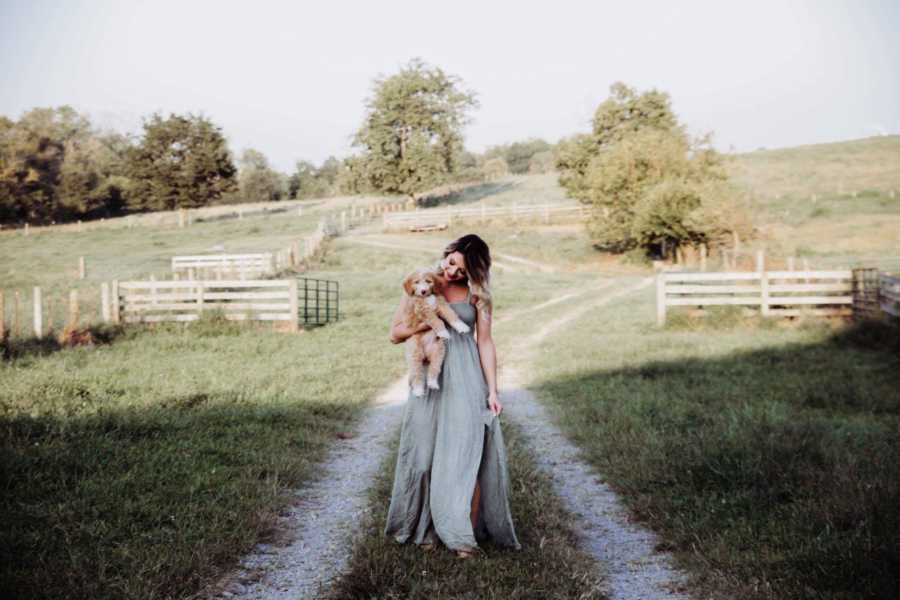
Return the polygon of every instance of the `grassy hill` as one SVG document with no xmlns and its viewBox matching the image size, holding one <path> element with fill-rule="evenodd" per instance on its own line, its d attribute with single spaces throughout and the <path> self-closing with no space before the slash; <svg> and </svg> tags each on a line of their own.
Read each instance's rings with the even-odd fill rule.
<svg viewBox="0 0 900 600">
<path fill-rule="evenodd" d="M 900 134 L 833 143 L 800 146 L 773 150 L 763 150 L 731 156 L 730 173 L 738 183 L 764 197 L 785 196 L 808 197 L 812 194 L 823 195 L 838 195 L 867 194 L 871 196 L 875 192 L 900 191 Z"/>
<path fill-rule="evenodd" d="M 730 174 L 737 184 L 750 192 L 751 209 L 758 228 L 758 237 L 752 245 L 765 248 L 771 256 L 806 256 L 814 267 L 875 266 L 887 270 L 900 271 L 900 136 L 884 136 L 836 143 L 802 146 L 776 150 L 765 150 L 732 156 L 729 165 Z"/>
</svg>

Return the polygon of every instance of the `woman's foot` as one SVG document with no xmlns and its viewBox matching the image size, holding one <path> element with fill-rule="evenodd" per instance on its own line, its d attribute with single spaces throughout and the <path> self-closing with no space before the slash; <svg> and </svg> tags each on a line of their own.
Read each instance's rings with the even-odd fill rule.
<svg viewBox="0 0 900 600">
<path fill-rule="evenodd" d="M 424 552 L 430 552 L 434 550 L 436 546 L 432 543 L 424 543 L 419 545 L 420 549 Z"/>
<path fill-rule="evenodd" d="M 474 550 L 456 550 L 456 556 L 461 559 L 467 559 L 472 558 L 476 555 Z"/>
</svg>

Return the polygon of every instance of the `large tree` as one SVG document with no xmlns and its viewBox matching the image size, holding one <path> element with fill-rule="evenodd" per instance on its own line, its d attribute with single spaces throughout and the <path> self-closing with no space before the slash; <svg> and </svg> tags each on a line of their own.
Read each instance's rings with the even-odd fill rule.
<svg viewBox="0 0 900 600">
<path fill-rule="evenodd" d="M 125 137 L 95 132 L 87 118 L 68 106 L 57 108 L 38 108 L 28 111 L 16 122 L 4 117 L 0 119 L 0 222 L 21 222 L 42 223 L 115 214 L 121 210 L 124 190 L 129 186 L 123 174 L 122 156 L 129 142 Z"/>
<path fill-rule="evenodd" d="M 373 189 L 386 193 L 397 193 L 411 196 L 446 182 L 458 171 L 460 156 L 463 150 L 463 128 L 468 120 L 468 112 L 477 106 L 474 93 L 461 89 L 462 83 L 459 78 L 445 73 L 439 68 L 429 66 L 419 59 L 414 59 L 393 76 L 375 79 L 373 96 L 367 101 L 367 113 L 362 126 L 355 136 L 354 144 L 363 150 L 361 161 L 366 180 Z"/>
<path fill-rule="evenodd" d="M 577 135 L 560 143 L 557 149 L 556 165 L 560 173 L 560 182 L 570 195 L 593 207 L 586 226 L 596 247 L 613 251 L 625 251 L 640 247 L 648 254 L 670 256 L 678 245 L 716 242 L 744 221 L 735 203 L 736 193 L 728 184 L 721 157 L 711 146 L 708 138 L 691 139 L 672 111 L 668 94 L 654 90 L 640 94 L 620 82 L 611 87 L 611 96 L 596 109 L 591 133 Z"/>
<path fill-rule="evenodd" d="M 204 117 L 192 115 L 183 116 L 172 114 L 167 118 L 155 113 L 144 124 L 143 138 L 129 153 L 128 170 L 135 187 L 129 198 L 129 207 L 135 210 L 170 210 L 178 208 L 193 208 L 218 203 L 226 193 L 236 189 L 236 169 L 220 129 Z"/>
</svg>

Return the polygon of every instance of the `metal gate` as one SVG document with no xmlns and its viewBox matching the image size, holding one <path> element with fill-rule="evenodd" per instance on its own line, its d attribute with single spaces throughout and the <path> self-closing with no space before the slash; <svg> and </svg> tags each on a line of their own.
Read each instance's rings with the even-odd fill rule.
<svg viewBox="0 0 900 600">
<path fill-rule="evenodd" d="M 323 325 L 330 322 L 336 322 L 339 318 L 339 285 L 338 281 L 309 278 L 298 278 L 300 321 L 303 325 L 309 326 L 314 325 Z"/>
</svg>

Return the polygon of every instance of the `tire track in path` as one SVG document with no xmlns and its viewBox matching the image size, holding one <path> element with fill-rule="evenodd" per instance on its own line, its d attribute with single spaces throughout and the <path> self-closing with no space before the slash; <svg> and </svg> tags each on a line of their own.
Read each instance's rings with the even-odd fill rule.
<svg viewBox="0 0 900 600">
<path fill-rule="evenodd" d="M 587 313 L 620 298 L 644 289 L 654 282 L 648 277 L 637 284 L 619 289 L 594 302 L 588 302 L 543 326 L 538 332 L 525 338 L 507 355 L 521 357 L 516 364 L 504 369 L 504 389 L 502 393 L 504 410 L 524 432 L 526 441 L 538 466 L 549 476 L 566 509 L 578 520 L 572 525 L 585 549 L 599 562 L 606 585 L 605 593 L 613 600 L 686 600 L 685 589 L 686 576 L 672 567 L 671 556 L 655 551 L 658 542 L 654 533 L 630 521 L 628 512 L 615 492 L 602 481 L 602 476 L 581 457 L 581 451 L 565 437 L 548 412 L 525 387 L 527 366 L 538 359 L 536 349 L 543 339 L 560 331 L 567 325 Z"/>
</svg>

